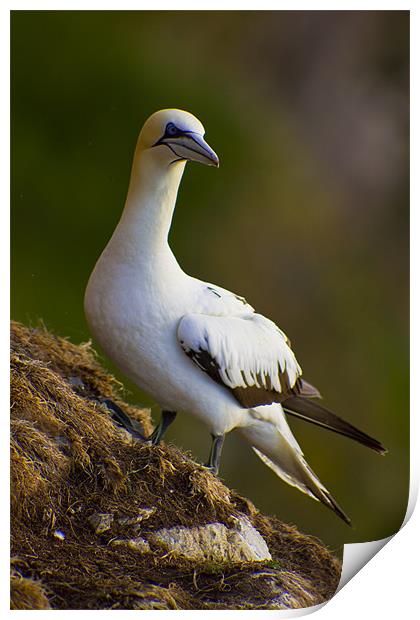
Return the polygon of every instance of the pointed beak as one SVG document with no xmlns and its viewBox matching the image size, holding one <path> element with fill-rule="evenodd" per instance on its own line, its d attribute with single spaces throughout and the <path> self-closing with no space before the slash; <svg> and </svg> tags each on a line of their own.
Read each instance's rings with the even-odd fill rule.
<svg viewBox="0 0 420 620">
<path fill-rule="evenodd" d="M 191 161 L 195 161 L 206 165 L 219 167 L 219 159 L 217 155 L 205 141 L 200 134 L 193 132 L 187 132 L 181 136 L 172 138 L 163 138 L 160 143 L 165 144 L 180 158 Z"/>
</svg>

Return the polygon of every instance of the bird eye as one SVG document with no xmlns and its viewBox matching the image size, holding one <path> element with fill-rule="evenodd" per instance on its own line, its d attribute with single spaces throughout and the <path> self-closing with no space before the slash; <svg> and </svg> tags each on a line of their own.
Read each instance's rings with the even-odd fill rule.
<svg viewBox="0 0 420 620">
<path fill-rule="evenodd" d="M 170 136 L 174 136 L 178 134 L 179 132 L 178 128 L 172 123 L 168 123 L 166 127 L 166 134 Z"/>
</svg>

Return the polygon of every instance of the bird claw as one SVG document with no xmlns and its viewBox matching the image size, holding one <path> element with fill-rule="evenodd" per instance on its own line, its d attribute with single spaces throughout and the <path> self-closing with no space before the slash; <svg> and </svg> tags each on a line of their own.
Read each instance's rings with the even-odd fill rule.
<svg viewBox="0 0 420 620">
<path fill-rule="evenodd" d="M 216 476 L 218 475 L 219 469 L 220 468 L 216 467 L 215 466 L 208 463 L 202 465 L 203 467 Z"/>
<path fill-rule="evenodd" d="M 160 434 L 156 431 L 159 429 L 155 429 L 147 439 L 146 441 L 151 445 L 156 446 L 160 444 L 160 438 L 161 440 Z"/>
</svg>

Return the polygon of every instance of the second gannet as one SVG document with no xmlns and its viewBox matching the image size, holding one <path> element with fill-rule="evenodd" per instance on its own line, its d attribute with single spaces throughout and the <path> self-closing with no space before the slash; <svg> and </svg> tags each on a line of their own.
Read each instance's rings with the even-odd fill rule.
<svg viewBox="0 0 420 620">
<path fill-rule="evenodd" d="M 187 160 L 218 167 L 218 156 L 204 140 L 204 128 L 200 121 L 187 111 L 166 109 L 154 113 L 143 126 L 136 147 L 126 203 L 120 221 L 91 274 L 85 296 L 85 313 L 91 330 L 105 352 L 132 381 L 153 397 L 162 409 L 162 418 L 150 439 L 157 444 L 178 411 L 194 414 L 204 422 L 213 437 L 208 465 L 214 473 L 218 472 L 225 434 L 237 428 L 259 456 L 279 477 L 330 508 L 348 524 L 349 519 L 309 466 L 286 421 L 285 412 L 347 436 L 380 453 L 386 452 L 379 442 L 338 417 L 311 399 L 320 397 L 318 390 L 305 381 L 287 337 L 272 321 L 257 313 L 242 297 L 220 287 L 187 275 L 180 267 L 167 242 L 178 191 Z"/>
</svg>

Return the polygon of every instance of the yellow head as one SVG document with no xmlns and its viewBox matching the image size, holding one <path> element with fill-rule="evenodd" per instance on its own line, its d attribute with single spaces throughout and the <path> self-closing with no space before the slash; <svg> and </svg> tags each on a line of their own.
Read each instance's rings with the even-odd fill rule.
<svg viewBox="0 0 420 620">
<path fill-rule="evenodd" d="M 160 158 L 169 164 L 179 161 L 196 161 L 207 165 L 218 166 L 219 162 L 217 155 L 205 141 L 203 137 L 205 132 L 203 126 L 199 120 L 191 114 L 185 111 L 176 109 L 166 109 L 155 112 L 147 119 L 140 133 L 137 148 L 141 151 L 155 149 Z"/>
</svg>

